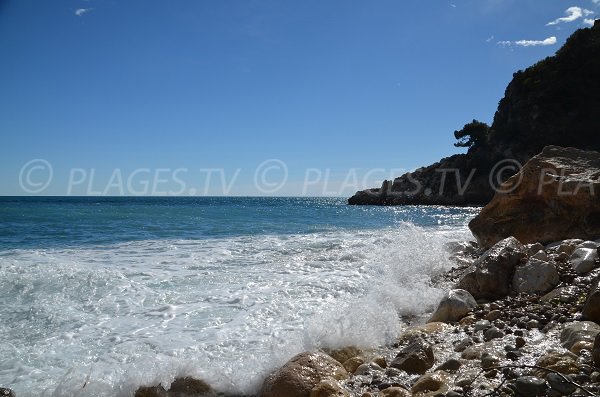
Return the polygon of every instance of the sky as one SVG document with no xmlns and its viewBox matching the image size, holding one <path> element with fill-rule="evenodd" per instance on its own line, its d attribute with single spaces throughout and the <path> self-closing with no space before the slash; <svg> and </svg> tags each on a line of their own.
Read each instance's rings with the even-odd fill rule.
<svg viewBox="0 0 600 397">
<path fill-rule="evenodd" d="M 453 131 L 474 119 L 490 123 L 513 73 L 555 53 L 573 31 L 590 26 L 600 13 L 600 0 L 414 0 L 410 1 L 184 0 L 68 0 L 62 1 L 0 0 L 0 195 L 214 195 L 349 196 L 359 189 L 378 186 L 382 181 L 456 153 Z"/>
</svg>

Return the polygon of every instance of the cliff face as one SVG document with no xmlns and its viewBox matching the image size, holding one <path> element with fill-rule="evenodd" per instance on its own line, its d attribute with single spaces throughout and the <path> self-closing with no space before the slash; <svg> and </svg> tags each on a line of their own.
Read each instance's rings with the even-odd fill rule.
<svg viewBox="0 0 600 397">
<path fill-rule="evenodd" d="M 403 175 L 391 181 L 384 181 L 382 187 L 358 192 L 349 199 L 349 204 L 395 205 L 403 204 L 462 205 L 484 205 L 493 197 L 494 188 L 517 171 L 517 163 L 523 164 L 547 145 L 566 146 L 589 150 L 600 150 L 600 61 L 600 21 L 596 21 L 593 27 L 576 31 L 556 54 L 541 61 L 523 71 L 516 72 L 508 86 L 495 114 L 493 123 L 485 139 L 471 147 L 467 153 L 445 158 L 434 164 Z"/>
</svg>

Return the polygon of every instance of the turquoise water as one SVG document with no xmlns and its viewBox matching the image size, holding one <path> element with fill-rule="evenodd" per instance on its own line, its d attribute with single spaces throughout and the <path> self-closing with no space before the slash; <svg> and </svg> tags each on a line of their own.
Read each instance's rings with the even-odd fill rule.
<svg viewBox="0 0 600 397">
<path fill-rule="evenodd" d="M 6 198 L 0 200 L 0 358 L 0 386 L 13 388 L 21 396 L 131 396 L 138 385 L 162 383 L 167 386 L 177 376 L 191 375 L 203 378 L 221 391 L 255 393 L 265 375 L 299 351 L 348 344 L 372 346 L 391 340 L 404 325 L 406 315 L 417 318 L 432 309 L 441 292 L 429 280 L 451 266 L 445 246 L 448 242 L 472 238 L 465 225 L 478 209 L 439 207 L 350 207 L 340 198 Z"/>
</svg>

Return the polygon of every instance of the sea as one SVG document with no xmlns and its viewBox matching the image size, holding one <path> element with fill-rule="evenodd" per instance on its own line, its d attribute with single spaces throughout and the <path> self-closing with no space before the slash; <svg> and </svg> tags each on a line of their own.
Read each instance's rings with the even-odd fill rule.
<svg viewBox="0 0 600 397">
<path fill-rule="evenodd" d="M 434 308 L 443 291 L 431 280 L 451 267 L 449 243 L 474 239 L 466 224 L 480 209 L 434 206 L 373 207 L 347 205 L 344 198 L 173 197 L 0 197 L 0 387 L 12 388 L 18 396 L 104 396 L 131 397 L 140 385 L 168 385 L 178 376 L 195 376 L 223 392 L 251 395 L 257 393 L 265 376 L 296 354 L 308 350 L 346 346 L 373 347 L 391 342 L 403 328 L 423 320 Z"/>
</svg>

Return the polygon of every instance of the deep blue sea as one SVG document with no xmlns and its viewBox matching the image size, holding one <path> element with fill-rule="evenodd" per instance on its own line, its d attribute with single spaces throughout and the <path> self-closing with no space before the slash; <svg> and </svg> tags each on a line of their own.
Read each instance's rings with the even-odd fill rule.
<svg viewBox="0 0 600 397">
<path fill-rule="evenodd" d="M 442 292 L 431 284 L 431 278 L 451 267 L 446 246 L 448 242 L 473 239 L 465 224 L 478 212 L 477 208 L 427 207 L 374 207 L 348 206 L 342 198 L 220 198 L 0 197 L 0 386 L 13 388 L 19 396 L 132 396 L 137 386 L 161 383 L 168 386 L 175 376 L 198 376 L 224 392 L 255 393 L 265 375 L 298 352 L 321 347 L 336 347 L 351 344 L 367 347 L 390 342 L 406 324 L 403 318 L 421 316 L 431 310 Z"/>
</svg>

